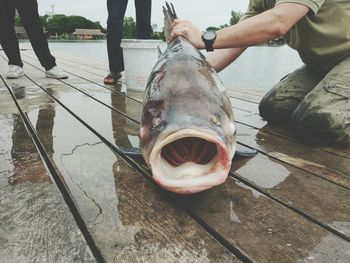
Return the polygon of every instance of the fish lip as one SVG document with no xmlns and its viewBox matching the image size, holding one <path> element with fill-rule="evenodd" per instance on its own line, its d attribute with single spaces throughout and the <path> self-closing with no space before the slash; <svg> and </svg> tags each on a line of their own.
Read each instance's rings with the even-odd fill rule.
<svg viewBox="0 0 350 263">
<path fill-rule="evenodd" d="M 149 156 L 149 164 L 152 170 L 154 181 L 163 188 L 172 192 L 180 194 L 190 194 L 203 191 L 225 182 L 231 167 L 231 163 L 235 150 L 235 142 L 231 147 L 226 145 L 220 137 L 216 133 L 211 130 L 201 129 L 185 129 L 169 134 L 155 144 Z M 165 173 L 168 171 L 163 167 L 170 165 L 161 157 L 161 151 L 164 146 L 174 141 L 186 137 L 196 137 L 201 138 L 216 144 L 217 145 L 218 153 L 216 157 L 207 165 L 197 165 L 198 170 L 205 172 L 202 176 L 183 178 L 170 178 Z M 176 168 L 170 168 L 174 173 Z M 208 172 L 212 170 L 214 172 Z M 200 175 L 201 171 L 198 172 Z"/>
</svg>

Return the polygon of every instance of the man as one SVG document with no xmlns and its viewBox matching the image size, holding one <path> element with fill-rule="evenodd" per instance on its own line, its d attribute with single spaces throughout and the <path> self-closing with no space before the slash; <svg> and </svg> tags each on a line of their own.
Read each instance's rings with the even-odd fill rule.
<svg viewBox="0 0 350 263">
<path fill-rule="evenodd" d="M 107 0 L 108 17 L 107 24 L 107 46 L 110 72 L 104 79 L 104 84 L 115 84 L 116 81 L 121 78 L 121 72 L 124 71 L 124 64 L 122 48 L 120 46 L 123 35 L 123 26 L 124 16 L 126 11 L 128 0 Z M 151 0 L 135 0 L 136 16 L 136 35 L 138 39 L 150 39 L 152 31 L 151 24 Z"/>
<path fill-rule="evenodd" d="M 9 70 L 6 76 L 11 79 L 15 79 L 24 75 L 23 67 L 23 63 L 21 59 L 18 40 L 17 40 L 14 27 L 15 17 L 15 10 L 17 10 L 25 28 L 35 53 L 41 64 L 46 69 L 46 77 L 60 79 L 68 78 L 67 74 L 57 67 L 54 57 L 51 55 L 46 38 L 43 32 L 38 11 L 38 5 L 36 0 L 0 0 L 0 43 L 9 61 Z"/>
<path fill-rule="evenodd" d="M 208 56 L 207 61 L 218 71 L 222 70 L 239 56 L 247 47 L 268 41 L 280 36 L 284 36 L 288 45 L 297 50 L 305 65 L 293 72 L 283 79 L 271 90 L 263 98 L 259 106 L 261 116 L 270 123 L 277 124 L 290 124 L 301 135 L 309 141 L 321 144 L 330 144 L 337 143 L 345 145 L 350 144 L 350 0 L 251 0 L 248 10 L 238 24 L 216 31 L 216 37 L 207 32 L 203 33 L 188 21 L 182 20 L 175 20 L 169 42 L 177 35 L 183 35 L 198 48 L 216 49 L 212 54 Z"/>
</svg>

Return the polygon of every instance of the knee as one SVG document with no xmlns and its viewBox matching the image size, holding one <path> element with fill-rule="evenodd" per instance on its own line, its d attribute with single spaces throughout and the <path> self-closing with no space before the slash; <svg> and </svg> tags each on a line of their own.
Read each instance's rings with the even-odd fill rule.
<svg viewBox="0 0 350 263">
<path fill-rule="evenodd" d="M 301 102 L 297 109 L 292 114 L 290 123 L 293 128 L 298 136 L 302 139 L 309 142 L 314 143 L 321 145 L 325 145 L 338 144 L 346 145 L 350 144 L 350 116 L 346 116 L 346 113 L 338 111 L 338 112 L 323 111 L 320 109 L 315 107 L 313 108 L 306 104 L 308 103 Z"/>
<path fill-rule="evenodd" d="M 268 96 L 267 95 L 263 97 L 259 104 L 259 112 L 261 117 L 265 120 L 271 119 L 270 118 L 271 113 L 273 110 L 273 103 L 272 99 Z"/>
<path fill-rule="evenodd" d="M 272 90 L 264 96 L 259 105 L 259 112 L 261 117 L 266 121 L 273 124 L 279 124 L 279 125 L 288 123 L 290 115 L 290 112 L 285 108 L 285 104 L 283 103 L 277 98 L 275 90 Z"/>
</svg>

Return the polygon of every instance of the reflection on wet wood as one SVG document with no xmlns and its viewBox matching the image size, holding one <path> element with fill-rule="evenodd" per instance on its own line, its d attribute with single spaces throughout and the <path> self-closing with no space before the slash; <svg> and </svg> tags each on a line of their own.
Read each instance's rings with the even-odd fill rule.
<svg viewBox="0 0 350 263">
<path fill-rule="evenodd" d="M 334 224 L 334 222 L 346 222 L 346 218 L 350 213 L 350 203 L 347 201 L 350 197 L 350 191 L 338 186 L 330 184 L 320 179 L 309 173 L 279 161 L 259 154 L 257 157 L 250 160 L 251 165 L 244 167 L 246 170 L 237 170 L 233 164 L 233 170 L 239 175 L 255 184 L 260 188 L 265 189 L 265 184 L 270 184 L 272 189 L 275 185 L 279 190 L 273 195 L 282 201 L 310 214 L 310 215 L 319 219 L 340 232 L 346 232 L 343 226 Z M 115 108 L 131 117 L 132 113 L 126 111 L 125 101 L 128 101 L 133 106 L 134 112 L 138 107 L 136 102 L 124 97 L 119 96 L 117 93 L 112 93 L 112 102 L 109 106 Z M 109 97 L 101 94 L 98 87 L 91 85 L 79 85 L 77 88 L 87 93 L 95 98 L 108 104 Z M 119 125 L 126 124 L 123 133 L 136 135 L 138 129 L 138 125 L 120 116 L 118 120 Z M 338 183 L 346 186 L 350 185 L 349 179 L 336 174 L 336 178 Z M 119 139 L 118 144 L 127 147 L 131 145 Z M 343 200 L 342 205 L 334 206 L 333 203 L 337 200 Z M 278 184 L 283 182 L 286 178 L 285 187 L 281 188 Z M 117 117 L 119 113 L 115 112 L 112 120 Z M 304 201 L 311 198 L 309 203 Z M 254 138 L 254 136 L 249 136 L 249 138 Z M 314 195 L 318 199 L 312 198 Z M 256 179 L 262 184 L 257 183 Z M 255 160 L 264 160 L 255 162 Z M 304 159 L 303 162 L 308 164 Z M 244 130 L 243 134 L 247 134 Z"/>
<path fill-rule="evenodd" d="M 107 129 L 98 123 L 104 119 L 107 123 L 106 116 L 110 115 L 111 110 L 103 105 L 94 103 L 94 100 L 72 88 L 59 86 L 56 90 L 56 97 L 76 114 L 86 122 L 111 143 L 124 146 L 128 146 L 128 142 L 133 145 L 132 135 L 127 133 L 125 127 L 123 132 L 116 133 L 117 137 L 111 139 L 110 133 Z M 328 232 L 289 210 L 279 205 L 275 204 L 268 215 L 275 224 L 280 225 L 285 225 L 287 221 L 291 224 L 290 228 L 290 232 L 286 231 L 284 239 L 279 236 L 278 242 L 275 238 L 277 236 L 272 236 L 268 247 L 276 246 L 282 241 L 288 243 L 289 241 L 288 237 L 293 236 L 295 232 L 301 231 L 306 234 L 296 237 L 304 240 L 296 243 L 300 243 L 302 248 L 305 242 L 316 245 L 320 240 L 328 235 L 333 235 Z M 291 250 L 287 247 L 281 247 L 281 252 L 279 256 L 275 251 L 270 251 L 263 255 L 264 260 L 269 261 L 269 260 L 276 261 L 287 254 L 290 258 L 290 260 L 303 258 L 310 250 L 306 249 L 305 254 Z M 223 236 L 227 240 L 234 240 L 236 245 L 240 242 L 244 242 L 238 238 L 234 231 L 229 235 L 223 230 L 230 227 L 221 215 L 221 224 L 225 226 L 220 228 L 215 224 L 209 224 L 212 229 L 218 229 L 218 233 Z M 201 218 L 206 222 L 210 222 L 210 220 L 203 211 L 216 208 L 217 204 L 214 202 L 201 202 L 202 206 L 201 213 L 194 215 Z M 112 96 L 117 96 L 117 98 L 112 98 L 112 102 L 117 103 L 108 106 L 117 107 L 119 111 L 126 113 L 125 102 L 122 102 L 123 97 L 116 93 L 112 93 Z M 253 225 L 252 236 L 256 236 L 256 239 L 266 242 L 266 236 L 258 236 L 261 230 L 259 225 L 254 225 L 256 218 L 252 217 L 252 221 L 245 221 L 246 224 Z M 112 121 L 121 125 L 126 124 L 124 116 L 116 112 L 112 117 Z M 271 199 L 264 197 L 267 203 L 255 207 L 258 211 L 262 209 L 261 213 L 267 216 L 267 204 L 274 203 Z M 92 89 L 89 93 L 100 100 L 107 104 L 109 99 Z M 310 241 L 304 241 L 308 238 L 309 230 L 322 233 L 318 239 L 314 234 Z M 239 247 L 245 251 L 254 251 L 253 247 L 249 246 L 254 244 L 252 243 L 246 247 Z M 346 247 L 347 242 L 336 238 L 337 242 L 341 246 Z M 86 108 L 77 107 L 73 101 L 78 101 L 82 104 L 88 106 Z M 93 109 L 89 114 L 88 109 L 92 109 L 89 105 L 93 103 L 95 105 Z M 132 122 L 133 129 L 138 129 L 138 125 Z M 242 226 L 239 227 L 243 227 L 242 233 L 248 231 Z M 286 215 L 286 218 L 280 218 L 280 215 Z M 244 189 L 245 191 L 252 192 L 252 188 L 248 190 Z M 85 90 L 88 89 L 88 85 L 84 85 Z M 324 180 L 319 179 L 322 183 L 326 184 Z M 245 208 L 240 207 L 239 209 L 245 210 Z M 231 191 L 236 193 L 236 189 Z M 196 209 L 191 207 L 191 211 Z M 292 228 L 297 226 L 297 230 Z M 346 256 L 342 252 L 341 256 Z M 182 204 L 187 206 L 186 202 Z M 199 202 L 196 207 L 200 206 Z M 316 241 L 312 240 L 316 237 Z M 225 211 L 220 212 L 225 214 Z M 341 216 L 340 220 L 344 219 Z"/>
<path fill-rule="evenodd" d="M 293 183 L 286 185 L 290 188 L 289 193 L 285 193 L 285 196 L 281 195 L 282 200 L 287 203 L 291 203 L 296 207 L 324 221 L 329 225 L 343 232 L 343 228 L 338 228 L 337 226 L 333 226 L 333 222 L 342 221 L 350 212 L 349 205 L 333 207 L 333 213 L 329 213 L 327 209 L 324 210 L 314 206 L 314 202 L 305 202 L 304 196 L 311 193 L 304 192 L 304 188 L 310 185 L 310 190 L 314 188 L 316 192 L 311 194 L 311 196 L 314 194 L 319 197 L 320 204 L 331 205 L 338 197 L 343 200 L 348 200 L 350 196 L 348 191 L 340 187 L 330 185 L 326 182 L 304 171 L 278 161 L 278 160 L 268 162 L 274 165 L 269 166 L 269 169 L 262 169 L 264 163 L 258 163 L 251 168 L 248 168 L 247 173 L 254 178 L 262 178 L 261 181 L 269 181 L 274 179 L 270 176 L 264 180 L 264 175 L 271 175 L 270 170 L 274 171 L 274 174 L 284 176 L 280 171 L 279 167 L 281 167 L 287 171 L 291 170 L 294 172 L 288 172 L 286 177 L 288 176 L 292 178 L 297 177 L 296 181 L 304 182 L 299 178 L 302 176 L 310 179 L 305 182 L 305 187 L 298 188 L 293 185 Z M 132 117 L 132 112 L 127 112 L 125 104 L 131 104 L 134 111 L 141 110 L 137 102 L 121 96 L 118 93 L 112 92 L 112 104 L 108 104 L 110 99 L 103 91 L 103 96 L 99 90 L 100 87 L 92 85 L 79 85 L 77 88 L 87 93 L 91 96 Z M 133 135 L 137 134 L 139 124 L 133 123 L 129 120 L 122 117 L 117 118 L 120 125 L 128 123 L 125 127 L 125 131 L 132 132 Z M 345 177 L 335 174 L 340 184 L 345 185 L 349 185 L 349 179 Z M 128 147 L 130 145 L 120 140 L 117 142 L 124 147 Z M 264 188 L 263 185 L 256 184 L 259 187 Z M 244 134 L 246 133 L 244 129 L 240 129 Z M 340 212 L 341 216 L 335 211 L 344 211 Z M 333 218 L 329 220 L 328 216 L 333 216 Z M 318 185 L 319 187 L 315 189 L 314 185 Z M 256 136 L 250 136 L 247 138 L 253 138 Z M 246 178 L 245 173 L 241 177 Z M 303 160 L 303 162 L 309 164 L 307 161 Z M 280 197 L 277 193 L 276 197 Z M 281 141 L 281 148 L 283 145 Z M 287 151 L 288 147 L 284 150 Z M 72 104 L 70 107 L 74 107 Z M 116 111 L 114 114 L 118 114 Z M 300 167 L 300 165 L 295 166 Z"/>
<path fill-rule="evenodd" d="M 258 104 L 260 101 L 262 97 L 261 96 L 255 95 L 240 91 L 232 89 L 227 89 L 227 92 L 230 98 L 235 98 L 237 99 L 246 101 Z"/>
<path fill-rule="evenodd" d="M 231 170 L 234 174 L 233 177 L 243 178 L 254 184 L 258 188 L 286 204 L 296 208 L 307 213 L 318 220 L 327 224 L 328 226 L 349 237 L 350 225 L 348 221 L 350 213 L 350 191 L 346 189 L 325 181 L 290 165 L 284 164 L 274 159 L 259 153 L 258 155 L 250 159 L 239 159 L 234 162 Z"/>
<path fill-rule="evenodd" d="M 297 262 L 311 256 L 318 262 L 325 261 L 325 262 L 332 261 L 333 255 L 339 255 L 340 260 L 346 260 L 347 257 L 346 252 L 350 247 L 348 242 L 339 239 L 289 210 L 280 206 L 276 203 L 250 188 L 235 180 L 229 179 L 225 184 L 211 190 L 195 196 L 183 198 L 183 203 L 186 204 L 192 213 L 200 215 L 203 221 L 222 234 L 225 239 L 231 240 L 257 262 Z M 334 246 L 326 246 L 328 240 L 332 240 Z M 343 251 L 339 254 L 338 246 Z"/>
<path fill-rule="evenodd" d="M 345 186 L 349 188 L 350 168 L 348 159 L 333 155 L 326 152 L 322 152 L 316 148 L 306 148 L 300 143 L 286 140 L 278 136 L 271 135 L 263 130 L 259 130 L 248 126 L 237 123 L 236 127 L 241 135 L 238 140 L 244 144 L 254 148 L 270 156 L 304 170 Z"/>
<path fill-rule="evenodd" d="M 25 78 L 9 82 L 13 87 L 22 108 L 26 111 L 53 163 L 74 198 L 95 242 L 107 261 L 122 262 L 144 261 L 227 262 L 237 261 L 232 252 L 244 260 L 249 259 L 259 262 L 292 262 L 313 260 L 317 262 L 346 262 L 350 244 L 346 241 L 349 230 L 349 183 L 346 151 L 306 146 L 300 143 L 285 129 L 266 126 L 257 113 L 257 104 L 263 93 L 229 89 L 238 121 L 239 141 L 257 149 L 261 152 L 253 158 L 236 160 L 233 165 L 231 176 L 224 185 L 197 195 L 181 197 L 164 192 L 149 182 L 150 171 L 143 163 L 116 155 L 102 142 L 101 138 L 112 145 L 131 146 L 138 147 L 138 121 L 141 111 L 142 95 L 130 92 L 123 84 L 105 87 L 102 83 L 103 63 L 92 65 L 85 59 L 72 61 L 69 57 L 59 57 L 60 67 L 72 73 L 70 79 L 61 81 L 44 79 L 40 66 L 32 52 L 26 52 L 24 57 L 32 66 L 26 64 L 26 71 L 33 80 L 43 86 L 46 91 L 71 111 L 67 111 L 32 82 Z M 84 122 L 102 137 L 98 138 L 81 123 Z M 135 170 L 143 171 L 144 178 Z M 218 239 L 227 249 L 211 237 Z M 71 114 L 76 114 L 80 119 L 74 118 Z M 5 67 L 0 61 L 0 70 Z"/>
<path fill-rule="evenodd" d="M 148 181 L 129 166 L 124 160 L 113 154 L 109 148 L 100 142 L 98 138 L 52 99 L 40 87 L 28 87 L 27 96 L 17 98 L 20 105 L 31 109 L 27 114 L 35 128 L 48 153 L 51 149 L 50 159 L 64 180 L 81 212 L 95 242 L 107 262 L 133 262 L 137 261 L 156 262 L 166 261 L 175 262 L 179 260 L 185 262 L 240 262 L 230 253 L 199 227 L 196 222 L 183 212 L 179 211 L 168 201 L 166 196 L 153 187 Z M 60 97 L 64 101 L 69 100 L 76 103 L 78 99 L 65 94 L 58 94 L 59 86 L 57 90 L 47 89 L 51 95 Z M 113 131 L 120 140 L 120 131 L 114 131 L 113 126 L 107 125 L 106 138 L 114 140 Z M 46 125 L 42 126 L 38 124 L 46 121 Z M 47 114 L 39 114 L 44 109 Z M 111 119 L 111 110 L 107 119 Z M 31 102 L 42 101 L 37 104 Z M 55 122 L 51 121 L 53 115 Z"/>
<path fill-rule="evenodd" d="M 96 262 L 91 252 L 62 197 L 48 175 L 38 152 L 22 121 L 21 117 L 7 89 L 0 83 L 0 194 L 1 198 L 0 213 L 0 257 L 2 262 L 29 262 L 34 261 L 53 262 L 58 260 L 65 262 L 79 261 L 84 262 Z"/>
<path fill-rule="evenodd" d="M 80 83 L 84 83 L 92 81 L 97 82 L 103 82 L 103 78 L 102 75 L 97 75 L 92 69 L 91 71 L 84 69 L 84 66 L 77 66 L 80 64 L 72 65 L 73 64 L 68 65 L 64 63 L 59 64 L 59 65 L 61 69 L 66 70 L 69 74 L 69 79 L 62 80 L 62 82 L 74 84 Z M 35 56 L 31 55 L 27 52 L 24 55 L 24 59 L 26 63 L 28 63 L 33 66 L 37 67 L 39 70 L 43 70 L 43 69 Z"/>
</svg>

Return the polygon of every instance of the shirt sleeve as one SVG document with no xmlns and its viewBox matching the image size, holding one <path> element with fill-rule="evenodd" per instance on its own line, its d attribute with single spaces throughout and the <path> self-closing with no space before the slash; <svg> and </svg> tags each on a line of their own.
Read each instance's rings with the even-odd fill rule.
<svg viewBox="0 0 350 263">
<path fill-rule="evenodd" d="M 283 3 L 295 3 L 302 4 L 308 7 L 312 10 L 313 14 L 315 15 L 323 4 L 324 4 L 325 0 L 277 0 L 276 3 L 276 5 Z"/>
<path fill-rule="evenodd" d="M 247 10 L 241 18 L 240 21 L 242 21 L 246 19 L 254 16 L 263 12 L 262 8 L 260 4 L 260 0 L 250 0 L 249 5 Z"/>
</svg>

